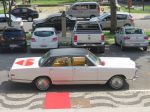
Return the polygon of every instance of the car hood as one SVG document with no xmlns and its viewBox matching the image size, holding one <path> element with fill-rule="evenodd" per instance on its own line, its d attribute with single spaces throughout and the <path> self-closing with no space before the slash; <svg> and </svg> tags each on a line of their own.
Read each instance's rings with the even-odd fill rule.
<svg viewBox="0 0 150 112">
<path fill-rule="evenodd" d="M 22 21 L 22 18 L 17 17 L 16 20 L 17 21 Z"/>
<path fill-rule="evenodd" d="M 26 58 L 17 58 L 14 62 L 11 69 L 19 69 L 32 68 L 38 68 L 39 66 L 39 61 L 41 57 L 30 57 Z"/>
<path fill-rule="evenodd" d="M 129 58 L 115 57 L 100 57 L 101 61 L 104 63 L 104 67 L 117 68 L 136 68 L 136 65 L 134 61 Z"/>
</svg>

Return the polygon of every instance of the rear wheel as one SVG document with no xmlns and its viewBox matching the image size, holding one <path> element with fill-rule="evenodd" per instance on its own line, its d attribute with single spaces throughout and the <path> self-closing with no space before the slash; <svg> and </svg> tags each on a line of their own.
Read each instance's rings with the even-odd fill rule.
<svg viewBox="0 0 150 112">
<path fill-rule="evenodd" d="M 94 18 L 95 16 L 96 15 L 91 15 L 90 18 Z"/>
<path fill-rule="evenodd" d="M 48 77 L 40 77 L 38 78 L 34 81 L 34 83 L 35 87 L 39 90 L 41 91 L 45 91 L 48 90 L 51 84 L 51 82 Z"/>
<path fill-rule="evenodd" d="M 112 77 L 109 81 L 109 86 L 113 89 L 118 90 L 123 88 L 125 84 L 125 78 L 121 76 L 116 76 Z"/>
<path fill-rule="evenodd" d="M 28 17 L 28 21 L 31 22 L 33 21 L 33 18 L 32 17 Z"/>
<path fill-rule="evenodd" d="M 147 51 L 147 47 L 143 47 L 143 51 Z"/>
<path fill-rule="evenodd" d="M 132 25 L 128 23 L 123 26 L 130 26 Z"/>
</svg>

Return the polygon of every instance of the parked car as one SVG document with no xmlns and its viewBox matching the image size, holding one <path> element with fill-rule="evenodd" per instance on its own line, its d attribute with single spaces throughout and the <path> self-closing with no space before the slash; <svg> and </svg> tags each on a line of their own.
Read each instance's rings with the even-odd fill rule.
<svg viewBox="0 0 150 112">
<path fill-rule="evenodd" d="M 30 22 L 34 21 L 32 20 L 39 17 L 38 11 L 32 9 L 26 8 L 21 8 L 23 7 L 19 8 L 16 8 L 12 10 L 11 11 L 10 13 L 15 16 L 17 17 L 21 17 L 22 19 L 27 20 Z"/>
<path fill-rule="evenodd" d="M 6 18 L 4 14 L 0 14 L 0 28 L 1 32 L 4 28 L 4 27 L 8 27 L 8 25 L 7 21 L 9 21 L 9 16 L 10 15 L 6 14 Z M 21 18 L 18 18 L 12 15 L 11 16 L 11 20 L 10 20 L 12 24 L 12 26 L 17 27 L 22 27 L 23 29 L 23 22 Z"/>
<path fill-rule="evenodd" d="M 122 50 L 125 50 L 125 48 L 130 47 L 140 47 L 138 48 L 142 47 L 144 51 L 146 51 L 148 47 L 149 44 L 148 37 L 141 28 L 134 27 L 130 26 L 126 27 L 123 27 L 119 30 L 117 31 L 115 37 L 115 41 L 116 45 L 120 45 Z"/>
<path fill-rule="evenodd" d="M 42 27 L 44 28 L 39 28 L 35 29 L 32 35 L 31 42 L 31 47 L 30 45 L 31 51 L 32 51 L 36 49 L 47 49 L 54 48 L 58 48 L 58 36 L 57 36 L 55 28 L 49 27 Z"/>
<path fill-rule="evenodd" d="M 120 28 L 124 26 L 134 26 L 134 19 L 131 14 L 123 12 L 117 12 L 117 28 Z M 111 14 L 109 13 L 104 13 L 100 15 L 101 16 L 95 17 L 90 19 L 90 21 L 98 21 L 100 24 L 102 29 L 110 30 L 111 28 Z"/>
<path fill-rule="evenodd" d="M 75 17 L 80 18 L 90 18 L 98 16 L 100 12 L 99 4 L 96 2 L 77 2 L 73 4 L 66 12 L 66 14 L 69 14 L 67 15 Z"/>
<path fill-rule="evenodd" d="M 27 50 L 27 46 L 26 37 L 24 30 L 21 28 L 12 27 L 8 27 L 4 29 L 0 38 L 0 48 L 1 52 L 5 51 L 7 49 L 20 49 L 24 52 L 28 51 Z"/>
<path fill-rule="evenodd" d="M 58 13 L 60 14 L 56 14 L 50 15 L 46 18 L 44 19 L 40 19 L 33 22 L 32 28 L 34 31 L 35 28 L 42 27 L 53 27 L 58 31 L 60 31 L 62 26 L 61 23 L 61 15 L 63 14 Z M 74 18 L 67 16 L 66 19 L 66 27 L 72 29 L 73 29 L 74 26 L 76 21 L 76 18 Z"/>
<path fill-rule="evenodd" d="M 98 22 L 84 21 L 78 21 L 78 23 L 77 21 L 73 31 L 72 38 L 72 43 L 73 47 L 91 48 L 97 49 L 97 52 L 102 52 L 102 54 L 105 50 L 105 38 L 103 34 L 100 26 Z"/>
<path fill-rule="evenodd" d="M 62 48 L 60 49 L 54 49 L 47 52 L 44 56 L 40 57 L 20 58 L 16 59 L 10 70 L 9 75 L 9 79 L 14 82 L 31 83 L 33 83 L 37 89 L 43 91 L 48 90 L 51 86 L 52 84 L 57 85 L 62 85 L 60 84 L 66 85 L 71 84 L 109 84 L 111 88 L 116 89 L 114 90 L 122 89 L 125 85 L 126 80 L 132 80 L 136 78 L 137 76 L 136 71 L 137 71 L 136 67 L 135 62 L 130 59 L 131 58 L 111 57 L 98 57 L 93 54 L 89 51 L 85 49 L 77 48 Z"/>
</svg>

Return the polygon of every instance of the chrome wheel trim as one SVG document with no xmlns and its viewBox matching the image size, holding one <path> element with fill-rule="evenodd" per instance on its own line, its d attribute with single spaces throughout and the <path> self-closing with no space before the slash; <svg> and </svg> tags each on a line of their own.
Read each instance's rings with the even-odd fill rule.
<svg viewBox="0 0 150 112">
<path fill-rule="evenodd" d="M 124 80 L 122 78 L 118 77 L 115 77 L 111 79 L 111 87 L 115 89 L 119 89 L 123 87 L 122 86 L 124 85 Z"/>
<path fill-rule="evenodd" d="M 48 79 L 46 78 L 39 78 L 38 80 L 37 78 L 36 85 L 37 89 L 44 91 L 48 89 L 50 85 L 50 83 Z"/>
</svg>

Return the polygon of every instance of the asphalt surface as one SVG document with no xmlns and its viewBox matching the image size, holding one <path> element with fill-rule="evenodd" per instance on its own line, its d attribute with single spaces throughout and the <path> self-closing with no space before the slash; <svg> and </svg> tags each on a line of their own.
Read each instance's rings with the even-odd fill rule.
<svg viewBox="0 0 150 112">
<path fill-rule="evenodd" d="M 145 52 L 140 49 L 133 48 L 131 49 L 127 49 L 126 51 L 122 52 L 120 48 L 114 45 L 110 46 L 107 46 L 106 48 L 106 52 L 102 54 L 96 54 L 97 56 L 112 57 L 129 57 L 136 62 L 136 65 L 138 69 L 138 73 L 139 77 L 137 80 L 128 82 L 130 86 L 128 88 L 128 84 L 127 87 L 124 89 L 135 90 L 150 90 L 150 82 L 149 84 L 150 78 L 150 69 L 149 71 L 150 65 L 150 48 Z M 7 80 L 7 74 L 11 67 L 13 63 L 16 58 L 27 57 L 32 57 L 41 56 L 47 51 L 39 51 L 35 53 L 23 53 L 16 51 L 8 51 L 8 52 L 1 54 L 0 55 L 0 80 L 1 82 Z M 12 91 L 21 90 L 25 92 L 34 90 L 32 87 L 28 87 L 26 84 L 22 84 L 22 86 L 19 85 L 14 83 L 13 85 L 11 82 L 5 82 L 0 85 L 0 91 L 3 92 L 8 91 L 11 89 Z M 102 85 L 102 88 L 95 88 L 95 90 L 93 90 L 93 85 L 89 86 L 88 87 L 88 88 L 85 86 L 82 87 L 74 86 L 78 88 L 74 89 L 80 91 L 88 89 L 86 90 L 98 91 L 96 90 L 109 90 L 107 87 Z M 72 90 L 72 87 L 70 86 L 66 88 L 64 85 L 62 91 L 67 89 L 70 91 Z M 58 87 L 59 89 L 59 86 Z M 55 92 L 55 89 L 54 90 Z"/>
<path fill-rule="evenodd" d="M 145 30 L 146 31 L 150 31 L 150 26 L 149 28 L 150 24 L 150 21 L 149 23 L 150 19 L 136 19 L 135 22 L 135 26 L 139 27 Z M 28 32 L 32 30 L 32 22 L 30 22 L 24 21 L 24 28 L 26 32 Z"/>
</svg>

